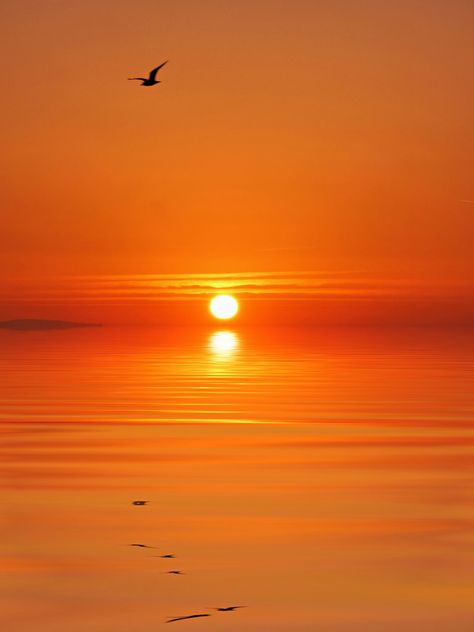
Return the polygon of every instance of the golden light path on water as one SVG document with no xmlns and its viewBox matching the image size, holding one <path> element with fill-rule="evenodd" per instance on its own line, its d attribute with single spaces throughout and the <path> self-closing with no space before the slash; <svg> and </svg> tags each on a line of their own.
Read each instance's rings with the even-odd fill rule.
<svg viewBox="0 0 474 632">
<path fill-rule="evenodd" d="M 213 354 L 217 359 L 230 359 L 238 348 L 239 342 L 238 335 L 232 331 L 216 331 L 209 338 L 209 348 Z"/>
</svg>

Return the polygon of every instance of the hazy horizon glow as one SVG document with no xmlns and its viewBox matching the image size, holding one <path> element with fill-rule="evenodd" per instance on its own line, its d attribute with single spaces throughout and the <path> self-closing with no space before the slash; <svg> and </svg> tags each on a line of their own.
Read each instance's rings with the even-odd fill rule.
<svg viewBox="0 0 474 632">
<path fill-rule="evenodd" d="M 227 274 L 174 274 L 97 275 L 10 279 L 0 290 L 0 302 L 3 318 L 61 318 L 127 325 L 171 325 L 176 324 L 199 325 L 212 323 L 208 302 L 217 294 L 230 294 L 238 299 L 241 309 L 238 316 L 238 325 L 264 324 L 268 325 L 291 324 L 325 325 L 338 324 L 417 325 L 423 324 L 444 325 L 468 325 L 474 323 L 474 292 L 470 283 L 435 280 L 417 280 L 397 277 L 369 278 L 347 272 L 333 273 L 323 272 L 291 272 Z"/>
</svg>

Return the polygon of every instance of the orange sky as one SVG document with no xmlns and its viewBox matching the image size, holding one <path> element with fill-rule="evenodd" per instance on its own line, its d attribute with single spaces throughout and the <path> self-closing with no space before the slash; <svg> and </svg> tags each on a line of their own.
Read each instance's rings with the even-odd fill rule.
<svg viewBox="0 0 474 632">
<path fill-rule="evenodd" d="M 474 270 L 471 242 L 474 231 L 474 123 L 473 116 L 474 7 L 471 1 L 304 1 L 140 0 L 2 1 L 0 35 L 3 93 L 0 109 L 2 123 L 0 248 L 1 280 L 27 276 L 35 284 L 57 274 L 72 275 L 310 271 L 351 272 L 354 278 L 401 278 L 419 285 L 439 283 L 438 295 L 451 284 L 469 286 Z M 147 89 L 126 80 L 169 58 L 159 86 Z M 0 316 L 37 315 L 18 308 L 19 289 Z"/>
</svg>

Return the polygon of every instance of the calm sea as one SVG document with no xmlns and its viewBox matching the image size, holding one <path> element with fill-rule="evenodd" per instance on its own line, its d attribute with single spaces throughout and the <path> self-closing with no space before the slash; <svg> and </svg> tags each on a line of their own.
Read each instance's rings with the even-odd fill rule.
<svg viewBox="0 0 474 632">
<path fill-rule="evenodd" d="M 212 615 L 173 623 L 181 629 L 245 632 L 469 632 L 474 629 L 474 338 L 472 330 L 408 329 L 266 329 L 224 330 L 102 328 L 67 331 L 0 333 L 0 396 L 2 533 L 1 614 L 7 632 L 146 632 L 165 629 L 169 618 L 197 614 Z M 248 606 L 228 613 L 211 609 L 236 605 Z"/>
</svg>

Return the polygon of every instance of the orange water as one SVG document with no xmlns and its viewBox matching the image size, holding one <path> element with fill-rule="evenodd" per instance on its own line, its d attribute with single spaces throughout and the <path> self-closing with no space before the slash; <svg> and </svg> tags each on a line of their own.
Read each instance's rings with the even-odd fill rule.
<svg viewBox="0 0 474 632">
<path fill-rule="evenodd" d="M 3 572 L 0 577 L 4 626 L 9 632 L 141 632 L 165 628 L 168 617 L 211 612 L 211 617 L 175 623 L 183 629 L 240 632 L 353 632 L 404 631 L 466 632 L 474 629 L 473 479 L 474 413 L 474 331 L 361 329 L 228 331 L 104 328 L 100 329 L 33 333 L 1 332 L 0 401 Z M 232 613 L 216 613 L 206 608 L 232 605 L 249 606 Z M 144 508 L 131 505 L 136 498 L 151 501 Z M 151 556 L 168 553 L 177 554 L 173 561 Z M 164 573 L 170 568 L 184 571 L 181 577 Z M 130 543 L 145 543 L 157 549 L 130 547 Z"/>
</svg>

